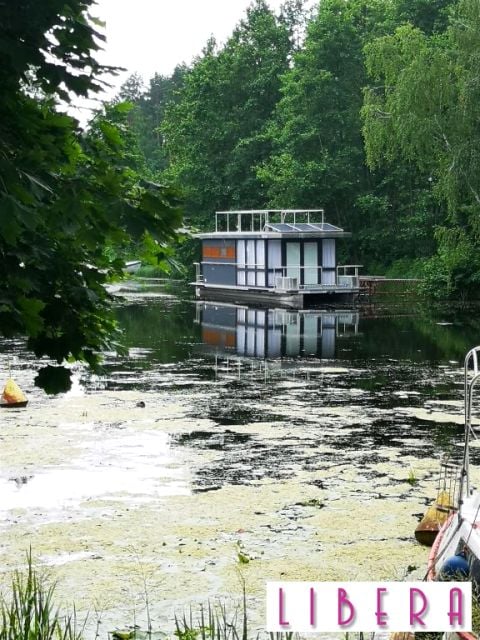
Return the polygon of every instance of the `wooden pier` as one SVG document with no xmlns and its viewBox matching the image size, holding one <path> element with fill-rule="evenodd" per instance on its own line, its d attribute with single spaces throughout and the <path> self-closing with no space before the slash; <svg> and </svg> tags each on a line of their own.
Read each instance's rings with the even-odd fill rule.
<svg viewBox="0 0 480 640">
<path fill-rule="evenodd" d="M 359 276 L 360 296 L 370 297 L 378 295 L 416 295 L 418 292 L 418 287 L 422 280 L 413 278 L 387 278 L 383 276 Z"/>
</svg>

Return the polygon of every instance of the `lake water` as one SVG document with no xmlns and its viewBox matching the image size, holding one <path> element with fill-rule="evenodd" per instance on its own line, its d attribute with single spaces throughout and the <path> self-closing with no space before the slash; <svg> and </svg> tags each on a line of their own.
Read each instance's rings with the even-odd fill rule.
<svg viewBox="0 0 480 640">
<path fill-rule="evenodd" d="M 148 288 L 133 285 L 115 309 L 124 332 L 125 354 L 106 354 L 104 373 L 94 376 L 77 367 L 73 391 L 51 399 L 33 387 L 36 363 L 20 341 L 4 342 L 0 354 L 1 369 L 6 373 L 9 360 L 13 375 L 31 399 L 27 409 L 2 411 L 0 489 L 2 582 L 7 583 L 10 570 L 22 565 L 30 544 L 39 566 L 47 567 L 58 581 L 57 598 L 66 609 L 75 601 L 79 613 L 91 612 L 86 634 L 93 638 L 99 617 L 101 635 L 116 627 L 147 624 L 146 589 L 153 628 L 171 630 L 174 613 L 217 596 L 235 601 L 245 580 L 253 628 L 262 628 L 265 579 L 350 580 L 423 578 L 428 551 L 416 543 L 412 533 L 427 504 L 435 497 L 440 456 L 459 457 L 462 439 L 462 361 L 467 350 L 480 341 L 480 322 L 476 311 L 425 310 L 414 304 L 377 304 L 354 309 L 319 309 L 303 313 L 193 302 L 183 290 L 151 284 Z"/>
</svg>

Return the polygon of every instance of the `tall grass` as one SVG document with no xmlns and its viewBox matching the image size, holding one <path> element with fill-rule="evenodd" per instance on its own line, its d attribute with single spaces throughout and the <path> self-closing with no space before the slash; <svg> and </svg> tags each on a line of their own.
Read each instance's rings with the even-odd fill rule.
<svg viewBox="0 0 480 640">
<path fill-rule="evenodd" d="M 73 616 L 62 616 L 54 604 L 53 599 L 55 584 L 47 585 L 33 567 L 31 553 L 27 557 L 27 569 L 23 572 L 15 571 L 12 578 L 11 588 L 8 597 L 0 597 L 0 640 L 82 640 L 86 621 L 79 628 L 74 611 Z M 269 636 L 269 640 L 300 640 L 299 634 L 288 632 L 261 634 L 249 629 L 245 584 L 243 583 L 243 599 L 230 610 L 224 602 L 213 603 L 210 601 L 195 613 L 192 607 L 180 618 L 175 615 L 175 636 L 180 640 L 258 640 Z M 142 631 L 137 628 L 123 632 L 115 631 L 108 634 L 113 640 L 152 640 L 167 634 L 152 631 L 150 617 L 148 631 Z M 374 640 L 374 634 L 351 634 L 345 633 L 345 640 Z M 96 639 L 99 636 L 97 627 Z"/>
<path fill-rule="evenodd" d="M 242 603 L 234 606 L 233 611 L 229 612 L 224 601 L 213 604 L 209 600 L 206 606 L 201 605 L 199 612 L 195 617 L 191 606 L 188 617 L 184 614 L 181 619 L 175 616 L 175 634 L 179 640 L 249 640 L 246 592 L 245 582 L 240 574 L 243 591 Z"/>
<path fill-rule="evenodd" d="M 188 616 L 184 614 L 181 619 L 175 616 L 176 635 L 179 640 L 257 640 L 265 638 L 266 634 L 257 632 L 254 636 L 249 628 L 247 609 L 246 587 L 243 578 L 240 573 L 243 593 L 241 603 L 235 605 L 233 610 L 229 611 L 224 602 L 213 603 L 209 601 L 206 606 L 201 605 L 198 613 L 194 616 L 192 607 L 190 607 Z M 299 640 L 300 636 L 291 632 L 268 633 L 269 640 Z"/>
<path fill-rule="evenodd" d="M 26 572 L 15 571 L 12 578 L 11 592 L 8 597 L 2 596 L 0 603 L 0 615 L 1 619 L 0 640 L 80 640 L 82 636 L 82 630 L 78 631 L 75 617 L 62 617 L 53 603 L 54 584 L 48 587 L 44 583 L 33 567 L 30 553 L 27 558 L 27 568 Z"/>
</svg>

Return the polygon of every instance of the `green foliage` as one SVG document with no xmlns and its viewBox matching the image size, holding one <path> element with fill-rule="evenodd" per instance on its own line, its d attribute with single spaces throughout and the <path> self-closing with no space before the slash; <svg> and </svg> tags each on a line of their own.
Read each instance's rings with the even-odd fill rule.
<svg viewBox="0 0 480 640">
<path fill-rule="evenodd" d="M 271 203 L 281 206 L 324 206 L 331 219 L 341 222 L 365 178 L 363 167 L 363 144 L 361 136 L 359 113 L 362 102 L 362 88 L 365 76 L 362 51 L 363 40 L 371 30 L 379 28 L 385 7 L 382 3 L 371 3 L 368 12 L 366 3 L 341 0 L 328 0 L 321 3 L 316 17 L 309 23 L 304 47 L 294 56 L 294 66 L 282 78 L 282 95 L 269 130 L 274 152 L 258 171 L 259 177 L 267 183 Z"/>
<path fill-rule="evenodd" d="M 144 86 L 143 81 L 138 74 L 134 74 L 128 78 L 122 86 L 114 102 L 126 101 L 131 105 L 131 109 L 128 120 L 130 130 L 143 157 L 146 166 L 152 174 L 157 174 L 167 168 L 168 162 L 165 147 L 165 140 L 161 130 L 167 106 L 176 102 L 178 93 L 183 85 L 183 78 L 186 72 L 186 66 L 177 66 L 171 76 L 164 76 L 156 73 L 150 81 L 148 89 Z"/>
<path fill-rule="evenodd" d="M 188 617 L 184 614 L 181 619 L 175 616 L 176 634 L 179 640 L 248 640 L 250 636 L 247 611 L 246 587 L 243 578 L 239 573 L 243 594 L 241 605 L 236 605 L 233 610 L 228 610 L 224 602 L 213 604 L 209 601 L 207 607 L 201 606 L 198 615 L 194 615 L 191 607 Z M 287 640 L 291 640 L 291 634 L 286 634 Z M 279 634 L 279 640 L 283 638 L 283 634 Z"/>
<path fill-rule="evenodd" d="M 394 34 L 378 39 L 366 47 L 367 68 L 375 85 L 366 91 L 363 111 L 367 158 L 370 166 L 408 161 L 415 165 L 419 171 L 430 175 L 434 195 L 448 208 L 448 217 L 441 221 L 435 235 L 438 243 L 438 252 L 426 268 L 427 290 L 439 296 L 476 296 L 479 273 L 477 254 L 479 234 L 480 192 L 480 168 L 478 114 L 480 84 L 478 79 L 480 19 L 480 8 L 476 0 L 461 0 L 453 13 L 445 33 L 429 35 L 410 25 L 399 27 Z"/>
<path fill-rule="evenodd" d="M 185 74 L 175 102 L 167 107 L 161 131 L 165 138 L 169 161 L 166 176 L 182 185 L 186 197 L 188 213 L 196 224 L 209 220 L 216 209 L 260 207 L 266 204 L 265 191 L 254 170 L 255 164 L 269 156 L 270 144 L 264 134 L 266 124 L 280 96 L 280 75 L 287 69 L 290 44 L 288 28 L 277 20 L 264 0 L 256 0 L 249 8 L 246 15 L 223 47 L 219 49 L 213 40 L 208 43 L 202 55 Z"/>
<path fill-rule="evenodd" d="M 75 620 L 70 617 L 62 617 L 53 602 L 54 586 L 46 586 L 33 567 L 31 555 L 27 556 L 27 572 L 15 571 L 12 581 L 10 598 L 3 598 L 0 602 L 0 616 L 1 620 L 0 633 L 0 640 L 50 640 L 55 637 L 61 640 L 80 640 L 83 634 L 75 628 Z"/>
<path fill-rule="evenodd" d="M 447 26 L 449 13 L 452 6 L 451 0 L 396 0 L 395 6 L 396 20 L 397 23 L 407 22 L 417 27 L 428 34 L 435 32 L 441 32 L 445 30 Z"/>
<path fill-rule="evenodd" d="M 69 100 L 70 94 L 85 95 L 101 86 L 95 78 L 103 69 L 93 57 L 102 38 L 87 12 L 92 0 L 49 0 L 34 8 L 25 0 L 0 6 L 0 46 L 4 54 L 0 76 L 2 99 L 0 106 L 0 270 L 4 278 L 0 300 L 0 332 L 5 336 L 20 334 L 28 336 L 30 347 L 38 357 L 45 355 L 61 363 L 68 359 L 80 359 L 95 367 L 99 360 L 99 352 L 110 343 L 115 326 L 109 311 L 109 297 L 103 285 L 114 275 L 122 273 L 123 262 L 104 249 L 108 246 L 125 247 L 133 242 L 157 242 L 157 255 L 162 253 L 161 243 L 173 242 L 181 219 L 175 192 L 144 178 L 141 163 L 128 137 L 128 111 L 124 105 L 116 105 L 97 115 L 88 132 L 83 133 L 74 119 L 58 111 L 58 99 Z M 48 369 L 36 380 L 53 391 L 62 390 L 56 383 L 63 381 L 63 388 L 69 388 L 69 375 L 60 374 L 48 381 L 52 369 Z"/>
<path fill-rule="evenodd" d="M 364 86 L 367 82 L 363 50 L 366 45 L 393 29 L 398 19 L 390 4 L 381 0 L 330 0 L 321 3 L 316 16 L 309 24 L 304 45 L 294 58 L 294 65 L 282 78 L 282 94 L 268 131 L 272 144 L 273 152 L 265 163 L 258 167 L 258 175 L 267 185 L 271 204 L 278 206 L 325 207 L 327 218 L 353 232 L 354 241 L 345 247 L 347 262 L 362 263 L 367 272 L 373 270 L 383 272 L 388 265 L 399 259 L 411 260 L 431 254 L 436 249 L 431 231 L 439 216 L 439 207 L 432 195 L 430 181 L 410 163 L 405 162 L 389 167 L 389 171 L 368 169 L 361 129 L 361 112 Z"/>
<path fill-rule="evenodd" d="M 412 486 L 416 486 L 418 483 L 418 479 L 412 467 L 410 467 L 409 472 L 407 478 L 407 483 L 411 485 Z"/>
<path fill-rule="evenodd" d="M 452 298 L 469 299 L 476 298 L 480 282 L 480 258 L 478 250 L 478 245 L 466 230 L 458 227 L 448 228 L 442 227 L 437 229 L 436 234 L 438 242 L 438 252 L 426 263 L 424 275 L 424 289 L 427 294 L 440 299 L 445 298 Z"/>
<path fill-rule="evenodd" d="M 224 46 L 218 47 L 213 38 L 190 67 L 178 67 L 170 77 L 155 75 L 146 88 L 135 75 L 126 82 L 118 97 L 133 102 L 128 121 L 147 170 L 182 188 L 189 220 L 198 228 L 210 228 L 214 210 L 272 207 L 324 207 L 327 219 L 353 233 L 353 240 L 341 247 L 342 261 L 364 264 L 364 272 L 426 277 L 423 292 L 438 297 L 476 296 L 476 250 L 480 229 L 480 146 L 477 110 L 480 102 L 479 59 L 480 10 L 477 0 L 323 0 L 313 13 L 306 10 L 302 0 L 287 0 L 276 18 L 263 0 L 255 0 Z M 188 269 L 198 257 L 193 242 L 188 241 L 179 249 L 179 258 Z M 14 225 L 4 231 L 14 239 Z"/>
</svg>

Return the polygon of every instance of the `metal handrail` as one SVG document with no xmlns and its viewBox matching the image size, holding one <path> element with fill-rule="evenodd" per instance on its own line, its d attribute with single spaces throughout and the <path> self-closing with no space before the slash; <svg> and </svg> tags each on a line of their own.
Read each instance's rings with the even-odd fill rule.
<svg viewBox="0 0 480 640">
<path fill-rule="evenodd" d="M 459 513 L 463 500 L 463 494 L 464 486 L 466 489 L 466 496 L 470 495 L 469 460 L 469 445 L 471 435 L 475 436 L 472 426 L 472 410 L 473 394 L 474 388 L 480 378 L 479 361 L 480 345 L 470 350 L 465 357 L 464 368 L 464 409 L 465 431 L 464 449 L 461 474 L 460 482 L 459 501 Z"/>
<path fill-rule="evenodd" d="M 224 219 L 226 228 L 223 230 L 229 233 L 232 227 L 237 232 L 248 231 L 252 232 L 257 231 L 264 231 L 266 226 L 272 222 L 271 217 L 279 217 L 282 224 L 288 216 L 292 217 L 294 225 L 298 216 L 304 216 L 307 223 L 311 224 L 311 214 L 320 214 L 321 220 L 313 223 L 324 225 L 324 209 L 261 209 L 259 210 L 219 211 L 215 213 L 215 231 L 219 232 L 219 219 Z M 243 228 L 242 222 L 242 218 L 249 216 L 249 229 Z M 258 220 L 258 228 L 255 228 L 256 217 Z M 230 222 L 233 217 L 233 223 Z"/>
<path fill-rule="evenodd" d="M 296 287 L 291 288 L 302 290 L 317 287 L 325 288 L 342 287 L 359 288 L 359 269 L 361 265 L 338 265 L 335 267 L 324 267 L 320 265 L 281 265 L 277 267 L 269 267 L 264 264 L 251 264 L 235 262 L 203 261 L 198 266 L 199 270 L 202 265 L 229 266 L 234 267 L 241 271 L 263 271 L 268 276 L 273 274 L 273 285 L 269 286 L 268 284 L 260 288 L 284 288 L 277 285 L 277 278 L 298 278 L 294 275 L 288 275 L 294 271 L 309 270 L 318 273 L 319 282 L 308 284 L 298 282 Z M 322 282 L 323 270 L 331 271 L 335 271 L 335 279 L 333 283 L 327 284 Z M 351 276 L 347 274 L 347 270 L 354 268 L 354 272 Z M 203 275 L 199 271 L 200 281 L 197 276 L 197 282 L 203 281 Z M 245 284 L 239 286 L 254 286 Z"/>
</svg>

